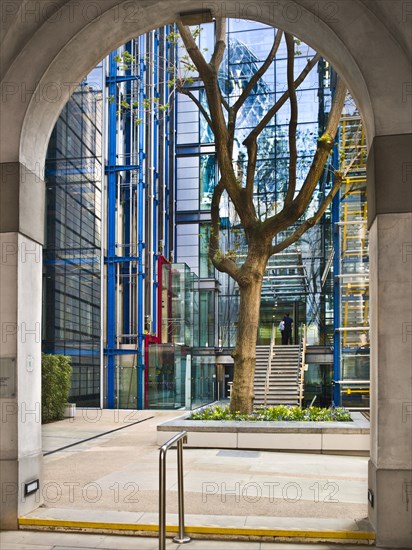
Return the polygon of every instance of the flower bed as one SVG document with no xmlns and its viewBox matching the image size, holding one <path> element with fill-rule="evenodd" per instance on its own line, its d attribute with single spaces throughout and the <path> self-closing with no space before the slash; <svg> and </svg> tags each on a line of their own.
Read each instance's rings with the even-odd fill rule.
<svg viewBox="0 0 412 550">
<path fill-rule="evenodd" d="M 187 446 L 192 447 L 223 449 L 248 449 L 328 453 L 369 455 L 370 435 L 369 422 L 360 412 L 349 412 L 350 419 L 345 418 L 347 411 L 333 409 L 340 418 L 317 419 L 305 418 L 293 420 L 293 407 L 284 407 L 288 419 L 277 420 L 257 419 L 260 413 L 253 415 L 253 420 L 245 420 L 240 414 L 234 419 L 230 418 L 226 407 L 213 406 L 157 425 L 157 442 L 161 446 L 178 432 L 186 431 L 188 435 Z M 270 414 L 275 415 L 275 410 L 279 407 L 270 407 Z M 322 415 L 327 414 L 328 409 L 321 409 Z M 315 407 L 307 415 L 315 415 Z M 305 411 L 295 413 L 304 415 Z M 199 419 L 200 414 L 203 418 Z"/>
<path fill-rule="evenodd" d="M 219 421 L 246 421 L 250 422 L 267 421 L 302 421 L 307 422 L 311 421 L 320 422 L 351 422 L 352 420 L 349 411 L 341 407 L 335 408 L 310 407 L 302 410 L 299 406 L 280 405 L 265 407 L 260 407 L 250 414 L 243 414 L 239 412 L 231 412 L 228 406 L 215 405 L 201 408 L 193 412 L 186 420 Z"/>
</svg>

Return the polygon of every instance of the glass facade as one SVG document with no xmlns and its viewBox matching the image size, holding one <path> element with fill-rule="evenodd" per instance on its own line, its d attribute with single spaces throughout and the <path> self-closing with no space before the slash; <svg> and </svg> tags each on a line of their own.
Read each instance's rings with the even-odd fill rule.
<svg viewBox="0 0 412 550">
<path fill-rule="evenodd" d="M 215 273 L 207 258 L 211 200 L 217 176 L 216 164 L 213 152 L 213 135 L 204 117 L 195 109 L 189 98 L 183 95 L 177 97 L 178 119 L 178 137 L 182 132 L 184 137 L 177 141 L 177 211 L 182 213 L 177 219 L 177 258 L 185 262 L 201 277 L 215 277 L 219 280 L 218 333 L 219 346 L 230 348 L 235 344 L 239 295 L 235 283 L 225 274 Z M 264 278 L 259 335 L 259 344 L 269 343 L 273 323 L 277 324 L 287 310 L 295 315 L 296 339 L 299 339 L 299 325 L 306 323 L 311 326 L 310 337 L 312 343 L 333 344 L 333 317 L 327 315 L 328 301 L 323 297 L 326 287 L 332 294 L 331 273 L 323 282 L 321 278 L 331 249 L 331 217 L 329 211 L 321 224 L 312 229 L 293 246 L 271 258 Z M 273 118 L 260 136 L 255 181 L 255 207 L 262 220 L 282 209 L 288 178 L 289 158 L 288 129 L 290 113 L 287 101 Z M 220 85 L 228 103 L 233 104 L 242 92 L 246 84 L 268 55 L 276 34 L 276 29 L 252 21 L 244 22 L 228 20 L 227 47 L 220 71 Z M 297 134 L 297 194 L 306 176 L 331 103 L 330 68 L 322 59 L 299 87 L 299 116 Z M 276 58 L 252 91 L 238 115 L 234 154 L 239 178 L 244 184 L 247 156 L 243 141 L 268 110 L 281 96 L 287 87 L 286 76 L 286 45 L 282 39 Z M 221 242 L 224 250 L 234 250 L 240 261 L 246 253 L 243 234 L 232 206 L 225 197 L 221 209 Z M 315 211 L 332 184 L 331 172 L 326 170 L 308 210 L 308 216 Z M 296 53 L 295 74 L 299 74 L 314 53 L 307 45 L 299 45 Z M 203 25 L 198 39 L 201 47 L 213 42 L 214 24 Z M 191 91 L 207 107 L 204 91 L 196 80 Z M 193 231 L 188 231 L 188 221 L 200 222 Z M 294 227 L 275 237 L 281 241 Z"/>
<path fill-rule="evenodd" d="M 169 98 L 168 72 L 183 50 L 167 37 L 176 30 L 172 25 L 137 38 L 113 53 L 80 85 L 62 113 L 51 138 L 46 166 L 48 223 L 44 265 L 44 352 L 71 354 L 73 366 L 72 400 L 80 405 L 128 408 L 190 408 L 214 401 L 225 381 L 216 364 L 216 353 L 224 351 L 228 356 L 236 341 L 239 295 L 238 286 L 228 275 L 216 272 L 208 257 L 212 194 L 219 176 L 215 155 L 213 133 L 192 100 L 182 93 L 170 100 L 171 108 L 165 113 L 158 108 Z M 263 283 L 258 345 L 269 345 L 273 328 L 288 311 L 294 320 L 293 343 L 299 343 L 303 324 L 307 324 L 308 344 L 335 347 L 334 401 L 353 406 L 368 406 L 369 354 L 368 260 L 366 222 L 365 151 L 355 161 L 353 145 L 360 123 L 355 111 L 346 108 L 340 139 L 341 153 L 331 157 L 304 218 L 313 214 L 331 188 L 333 168 L 351 164 L 335 214 L 329 209 L 321 221 L 292 246 L 269 259 Z M 289 175 L 289 102 L 285 103 L 260 135 L 254 194 L 255 208 L 262 220 L 282 209 Z M 259 22 L 228 20 L 227 47 L 219 76 L 225 101 L 232 105 L 268 54 L 277 30 Z M 304 181 L 330 108 L 333 73 L 327 62 L 321 59 L 298 89 L 299 113 L 297 132 L 297 193 Z M 276 57 L 239 112 L 233 156 L 239 181 L 244 183 L 247 159 L 244 139 L 287 88 L 286 46 L 283 38 Z M 224 251 L 233 251 L 241 263 L 247 251 L 244 236 L 232 204 L 224 194 L 221 207 L 220 240 Z M 326 367 L 312 364 L 307 374 L 308 395 L 321 391 L 323 401 L 332 400 L 332 374 Z M 297 41 L 295 71 L 297 76 L 315 52 Z M 213 50 L 214 24 L 204 24 L 198 38 L 201 47 L 207 47 L 206 58 Z M 205 91 L 197 79 L 187 86 L 206 108 Z M 295 227 L 276 236 L 275 243 L 284 239 Z M 105 148 L 102 152 L 102 129 L 105 133 Z M 280 344 L 280 332 L 276 331 L 276 344 Z"/>
<path fill-rule="evenodd" d="M 339 385 L 341 402 L 346 406 L 361 408 L 369 407 L 370 350 L 369 331 L 369 253 L 367 223 L 366 168 L 366 142 L 359 115 L 355 112 L 352 116 L 347 116 L 342 119 L 341 130 L 341 164 L 343 169 L 347 168 L 346 178 L 341 188 L 339 202 L 340 219 L 336 226 L 339 237 L 339 259 L 338 266 L 339 292 L 338 299 L 340 303 L 337 345 L 340 357 L 340 380 Z"/>
<path fill-rule="evenodd" d="M 206 356 L 192 354 L 190 350 L 174 344 L 156 344 L 149 347 L 148 366 L 148 408 L 155 409 L 192 409 L 212 402 L 216 399 L 215 376 L 216 367 L 214 359 Z"/>
<path fill-rule="evenodd" d="M 102 166 L 101 161 L 102 97 L 101 67 L 95 69 L 89 77 L 80 84 L 63 110 L 53 131 L 48 148 L 45 173 L 47 214 L 46 233 L 46 243 L 44 249 L 44 282 L 43 286 L 44 300 L 43 352 L 63 354 L 71 357 L 73 370 L 70 400 L 82 406 L 100 406 L 101 361 L 100 357 L 101 307 Z"/>
</svg>

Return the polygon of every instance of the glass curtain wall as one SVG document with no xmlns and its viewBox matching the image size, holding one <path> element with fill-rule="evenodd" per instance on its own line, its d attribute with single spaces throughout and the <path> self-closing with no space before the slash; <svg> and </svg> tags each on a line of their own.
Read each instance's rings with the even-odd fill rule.
<svg viewBox="0 0 412 550">
<path fill-rule="evenodd" d="M 51 135 L 47 154 L 45 171 L 47 216 L 46 229 L 46 243 L 44 248 L 43 353 L 70 355 L 73 369 L 69 400 L 81 406 L 100 406 L 100 345 L 101 323 L 101 242 L 102 176 L 101 154 L 102 132 L 102 67 L 98 66 L 78 87 L 64 108 Z"/>
<path fill-rule="evenodd" d="M 214 357 L 202 356 L 198 346 L 208 347 L 210 341 L 214 351 L 215 316 L 209 313 L 213 308 L 214 297 L 212 293 L 199 290 L 197 276 L 193 274 L 187 264 L 167 264 L 163 266 L 164 293 L 162 301 L 167 303 L 164 308 L 165 314 L 162 319 L 162 333 L 168 342 L 151 345 L 148 350 L 148 408 L 183 408 L 190 409 L 212 402 L 215 397 L 215 362 Z"/>
<path fill-rule="evenodd" d="M 369 408 L 369 374 L 370 354 L 369 325 L 369 253 L 367 223 L 366 169 L 366 145 L 364 133 L 358 113 L 343 118 L 341 126 L 341 166 L 348 169 L 346 178 L 340 192 L 340 219 L 336 226 L 339 236 L 340 259 L 338 276 L 339 280 L 340 324 L 338 328 L 338 342 L 340 354 L 340 401 L 342 405 L 354 408 Z"/>
<path fill-rule="evenodd" d="M 162 324 L 163 298 L 158 292 L 160 281 L 159 261 L 170 262 L 173 248 L 174 160 L 174 111 L 167 113 L 161 109 L 169 100 L 170 89 L 168 85 L 169 69 L 174 62 L 175 48 L 168 38 L 175 30 L 173 24 L 140 36 L 110 54 L 106 61 L 107 74 L 106 83 L 107 99 L 106 202 L 107 231 L 105 236 L 106 304 L 105 364 L 107 375 L 107 407 L 142 408 L 147 407 L 148 367 L 145 356 L 148 346 L 164 341 L 168 343 L 169 329 Z M 162 293 L 168 293 L 168 281 L 164 281 Z"/>
<path fill-rule="evenodd" d="M 295 326 L 308 322 L 313 324 L 313 340 L 318 344 L 327 333 L 321 277 L 325 267 L 326 241 L 325 233 L 330 230 L 331 220 L 329 214 L 319 227 L 314 228 L 297 243 L 271 259 L 265 276 L 262 294 L 261 321 L 259 332 L 259 344 L 268 344 L 273 323 L 277 324 L 286 311 L 296 315 Z M 218 175 L 213 150 L 213 135 L 203 116 L 197 112 L 190 98 L 178 96 L 178 131 L 177 210 L 181 212 L 180 219 L 204 220 L 198 227 L 199 267 L 195 261 L 191 265 L 198 269 L 201 277 L 210 276 L 213 272 L 207 260 L 208 222 L 210 218 L 211 196 Z M 262 133 L 256 172 L 254 197 L 257 211 L 262 219 L 275 213 L 281 209 L 287 184 L 289 159 L 288 143 L 289 105 L 287 102 L 280 110 Z M 256 22 L 228 19 L 227 48 L 221 68 L 221 87 L 229 103 L 233 103 L 241 93 L 245 84 L 266 58 L 275 37 L 276 29 Z M 330 107 L 330 68 L 322 60 L 299 88 L 299 121 L 297 133 L 298 163 L 297 193 L 302 185 L 316 148 L 316 143 Z M 235 152 L 239 177 L 243 178 L 246 171 L 246 152 L 242 141 L 287 88 L 286 65 L 286 44 L 282 41 L 276 59 L 255 87 L 238 116 L 239 126 L 236 137 Z M 220 283 L 219 302 L 219 344 L 226 349 L 235 345 L 238 292 L 236 286 L 226 274 L 215 273 Z M 240 259 L 245 252 L 242 233 L 230 202 L 226 202 L 221 211 L 222 240 L 226 249 L 235 249 Z M 214 24 L 202 25 L 198 40 L 201 48 L 207 48 L 206 58 L 213 49 Z M 308 214 L 313 212 L 331 186 L 330 172 L 325 171 Z M 308 55 L 315 54 L 307 45 L 299 45 L 296 55 L 296 75 L 306 64 Z M 205 105 L 204 91 L 197 81 L 191 91 Z M 189 260 L 187 250 L 182 250 L 182 259 Z M 284 239 L 288 231 L 277 238 Z"/>
</svg>

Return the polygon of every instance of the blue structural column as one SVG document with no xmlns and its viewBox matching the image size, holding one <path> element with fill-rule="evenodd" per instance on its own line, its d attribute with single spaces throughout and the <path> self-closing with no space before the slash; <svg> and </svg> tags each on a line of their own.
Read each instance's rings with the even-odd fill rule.
<svg viewBox="0 0 412 550">
<path fill-rule="evenodd" d="M 144 192 L 145 186 L 143 169 L 145 156 L 144 149 L 144 126 L 141 124 L 139 128 L 138 137 L 138 162 L 139 166 L 138 189 L 138 279 L 137 283 L 138 309 L 137 315 L 138 319 L 138 357 L 137 404 L 139 409 L 144 408 L 144 390 L 145 386 L 144 371 L 145 367 L 144 362 L 143 342 L 144 340 L 144 315 L 143 306 L 144 282 L 143 255 L 145 246 L 144 239 Z M 143 106 L 145 97 L 144 86 L 144 79 L 145 65 L 142 53 L 145 45 L 145 35 L 139 36 L 139 51 L 140 55 L 139 64 L 139 107 L 141 111 L 140 117 L 144 120 L 144 110 Z"/>
<path fill-rule="evenodd" d="M 152 272 L 152 332 L 157 334 L 157 290 L 158 286 L 157 281 L 157 262 L 158 256 L 157 252 L 158 232 L 158 193 L 157 195 L 159 174 L 158 171 L 158 158 L 159 148 L 158 143 L 159 121 L 155 111 L 154 116 L 153 151 L 153 180 L 152 184 L 153 204 L 153 237 L 152 241 L 153 245 Z M 160 100 L 159 87 L 159 31 L 154 32 L 154 46 L 153 50 L 154 68 L 154 89 L 153 96 L 156 100 Z"/>
<path fill-rule="evenodd" d="M 109 57 L 109 73 L 107 77 L 108 94 L 110 99 L 108 109 L 108 163 L 106 167 L 107 182 L 107 254 L 105 261 L 107 268 L 106 316 L 107 334 L 107 344 L 105 350 L 105 354 L 107 358 L 107 376 L 106 380 L 107 394 L 107 408 L 114 408 L 120 406 L 116 401 L 116 356 L 133 354 L 131 350 L 118 348 L 116 308 L 116 290 L 119 283 L 116 272 L 118 266 L 122 275 L 124 285 L 123 300 L 123 324 L 125 332 L 130 334 L 130 320 L 129 297 L 130 287 L 129 264 L 138 262 L 139 258 L 131 254 L 129 224 L 131 212 L 130 207 L 131 196 L 129 190 L 129 186 L 125 186 L 122 195 L 124 210 L 125 229 L 124 238 L 126 244 L 121 255 L 117 254 L 116 241 L 116 231 L 121 229 L 116 227 L 117 218 L 116 214 L 117 195 L 118 191 L 117 184 L 118 173 L 122 172 L 126 174 L 125 182 L 129 182 L 130 172 L 134 170 L 139 170 L 141 166 L 131 164 L 130 146 L 130 116 L 125 119 L 126 156 L 125 164 L 119 164 L 117 156 L 117 122 L 118 118 L 117 107 L 118 83 L 126 82 L 126 88 L 130 91 L 130 82 L 138 77 L 129 74 L 117 76 L 118 65 L 116 59 L 116 52 L 112 52 Z"/>
<path fill-rule="evenodd" d="M 117 174 L 114 168 L 116 165 L 116 127 L 117 123 L 116 104 L 116 98 L 117 92 L 115 79 L 108 81 L 108 91 L 110 99 L 108 109 L 108 126 L 109 130 L 108 135 L 108 158 L 107 181 L 108 192 L 107 195 L 107 256 L 106 260 L 107 266 L 107 312 L 106 314 L 107 324 L 107 408 L 114 408 L 115 404 L 115 358 L 116 306 L 115 294 L 116 286 L 116 200 Z M 116 75 L 117 67 L 115 59 L 115 54 L 113 51 L 109 57 L 110 75 Z"/>
<path fill-rule="evenodd" d="M 333 390 L 333 401 L 336 407 L 341 405 L 341 387 L 339 382 L 341 379 L 341 335 L 339 330 L 340 326 L 341 309 L 340 274 L 340 227 L 338 223 L 340 220 L 340 190 L 333 199 L 332 206 L 332 218 L 333 236 L 334 258 L 333 266 L 334 284 L 333 288 L 334 330 L 334 366 L 333 379 L 334 383 Z M 335 144 L 333 155 L 333 164 L 334 168 L 338 168 L 339 162 L 339 157 L 338 144 Z"/>
</svg>

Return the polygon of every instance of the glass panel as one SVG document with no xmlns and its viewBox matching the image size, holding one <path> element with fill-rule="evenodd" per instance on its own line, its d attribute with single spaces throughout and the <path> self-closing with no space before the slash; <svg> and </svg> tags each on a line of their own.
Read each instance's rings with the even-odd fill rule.
<svg viewBox="0 0 412 550">
<path fill-rule="evenodd" d="M 305 371 L 304 382 L 304 406 L 309 406 L 313 399 L 316 397 L 315 401 L 313 402 L 314 406 L 329 407 L 332 402 L 333 390 L 332 392 L 333 364 L 321 364 L 309 363 L 307 371 Z"/>
<path fill-rule="evenodd" d="M 215 320 L 214 291 L 199 291 L 199 308 L 200 318 L 199 345 L 202 347 L 214 347 L 215 343 Z"/>
<path fill-rule="evenodd" d="M 211 206 L 212 196 L 216 181 L 215 155 L 201 155 L 200 160 L 200 210 L 210 210 Z"/>
<path fill-rule="evenodd" d="M 180 347 L 169 344 L 158 344 L 149 346 L 148 357 L 149 357 L 148 374 L 148 381 L 149 385 L 148 400 L 148 408 L 161 409 L 169 409 L 184 408 L 186 404 L 186 358 L 182 356 Z"/>
<path fill-rule="evenodd" d="M 137 367 L 125 367 L 121 366 L 116 368 L 116 383 L 117 407 L 124 409 L 137 409 Z"/>
<path fill-rule="evenodd" d="M 192 409 L 196 408 L 209 403 L 215 400 L 216 372 L 215 358 L 207 356 L 193 356 L 192 361 L 191 390 L 191 405 Z"/>
<path fill-rule="evenodd" d="M 369 380 L 370 372 L 370 364 L 369 347 L 363 348 L 358 348 L 355 353 L 351 354 L 346 353 L 342 357 L 342 380 L 359 380 L 364 381 Z"/>
<path fill-rule="evenodd" d="M 193 344 L 192 342 L 193 347 L 199 347 L 199 338 L 201 331 L 200 319 L 199 300 L 198 277 L 194 274 L 192 274 L 193 284 L 193 300 L 192 312 L 193 314 L 192 319 L 193 325 L 192 330 Z"/>
<path fill-rule="evenodd" d="M 211 226 L 208 224 L 201 224 L 199 230 L 200 228 L 199 243 L 199 276 L 202 278 L 212 278 L 214 275 L 214 268 L 209 258 L 209 250 L 210 230 Z"/>
<path fill-rule="evenodd" d="M 200 129 L 200 143 L 205 144 L 214 142 L 214 136 L 213 132 L 202 113 L 199 113 Z M 207 112 L 209 111 L 205 91 L 201 90 L 199 94 L 200 101 L 202 105 Z"/>
<path fill-rule="evenodd" d="M 370 393 L 369 384 L 358 385 L 342 385 L 341 390 L 341 400 L 342 406 L 350 408 L 370 408 Z"/>
<path fill-rule="evenodd" d="M 193 341 L 193 275 L 190 271 L 189 267 L 185 264 L 172 264 L 172 317 L 170 322 L 172 333 L 172 340 L 175 344 L 191 346 Z"/>
</svg>

